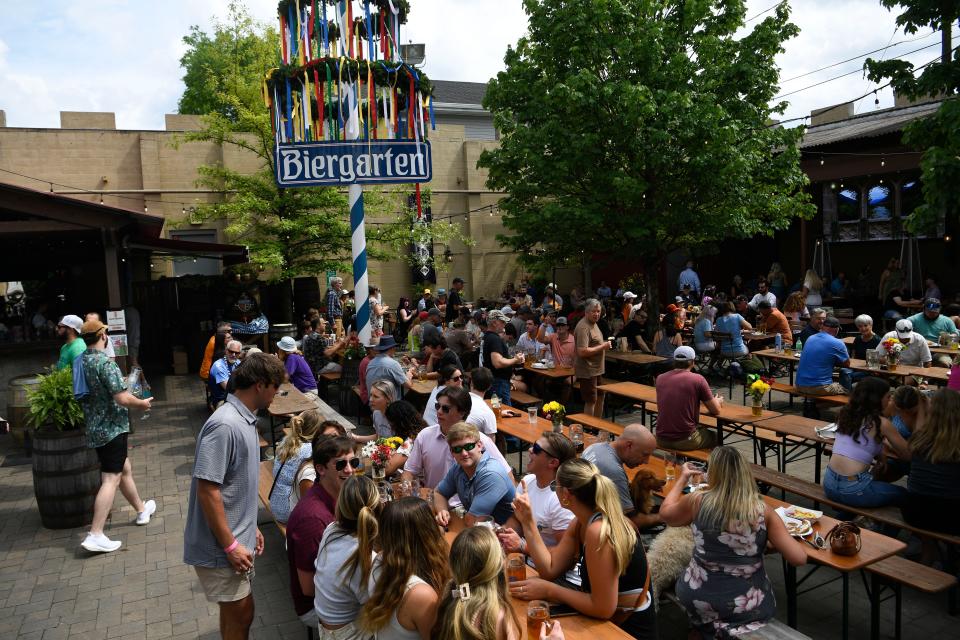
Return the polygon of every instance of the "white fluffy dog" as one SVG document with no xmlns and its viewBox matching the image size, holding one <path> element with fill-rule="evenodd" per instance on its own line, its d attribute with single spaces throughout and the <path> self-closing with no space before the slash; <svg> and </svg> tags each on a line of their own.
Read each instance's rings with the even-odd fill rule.
<svg viewBox="0 0 960 640">
<path fill-rule="evenodd" d="M 651 586 L 655 602 L 658 601 L 663 590 L 672 588 L 678 578 L 686 568 L 692 557 L 694 544 L 691 526 L 675 527 L 668 526 L 665 531 L 655 538 L 647 551 L 648 568 L 651 573 Z"/>
</svg>

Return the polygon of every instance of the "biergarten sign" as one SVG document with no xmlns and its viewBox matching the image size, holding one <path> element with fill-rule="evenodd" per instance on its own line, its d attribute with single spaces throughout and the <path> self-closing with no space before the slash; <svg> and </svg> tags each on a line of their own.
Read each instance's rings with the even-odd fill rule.
<svg viewBox="0 0 960 640">
<path fill-rule="evenodd" d="M 276 180 L 279 187 L 336 186 L 355 184 L 392 184 L 429 182 L 432 178 L 432 160 L 430 143 L 426 141 L 378 140 L 359 140 L 355 141 L 330 141 L 282 144 L 276 147 Z"/>
</svg>

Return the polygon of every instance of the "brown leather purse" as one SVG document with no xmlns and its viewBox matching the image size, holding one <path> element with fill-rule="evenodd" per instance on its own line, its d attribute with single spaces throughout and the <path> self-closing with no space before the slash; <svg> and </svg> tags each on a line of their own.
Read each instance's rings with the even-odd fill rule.
<svg viewBox="0 0 960 640">
<path fill-rule="evenodd" d="M 832 551 L 838 555 L 849 556 L 857 555 L 861 547 L 861 540 L 859 527 L 851 522 L 838 522 L 829 532 L 826 537 Z"/>
</svg>

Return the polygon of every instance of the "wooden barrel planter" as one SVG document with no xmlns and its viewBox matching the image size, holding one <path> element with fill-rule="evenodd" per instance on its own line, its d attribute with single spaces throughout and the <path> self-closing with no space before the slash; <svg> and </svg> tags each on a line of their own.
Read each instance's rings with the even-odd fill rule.
<svg viewBox="0 0 960 640">
<path fill-rule="evenodd" d="M 20 445 L 29 447 L 29 429 L 27 422 L 29 414 L 29 403 L 27 399 L 27 392 L 36 388 L 40 382 L 36 374 L 13 377 L 8 383 L 7 416 L 5 416 L 10 424 L 10 432 L 16 442 Z"/>
<path fill-rule="evenodd" d="M 94 449 L 87 447 L 85 434 L 81 430 L 57 431 L 51 428 L 33 431 L 33 478 L 36 499 L 43 526 L 50 529 L 63 529 L 81 527 L 91 522 L 96 495 L 100 487 L 100 465 Z"/>
</svg>

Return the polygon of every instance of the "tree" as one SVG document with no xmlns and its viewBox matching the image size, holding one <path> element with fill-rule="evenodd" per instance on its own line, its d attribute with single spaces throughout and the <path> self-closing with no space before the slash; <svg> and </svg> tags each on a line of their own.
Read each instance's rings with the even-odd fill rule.
<svg viewBox="0 0 960 640">
<path fill-rule="evenodd" d="M 182 38 L 188 49 L 179 61 L 185 72 L 183 79 L 185 90 L 178 103 L 179 113 L 202 114 L 217 113 L 235 122 L 239 117 L 233 100 L 226 98 L 231 96 L 250 109 L 257 109 L 262 103 L 260 86 L 264 71 L 278 64 L 276 47 L 277 33 L 275 29 L 254 20 L 242 3 L 231 1 L 228 5 L 226 22 L 215 20 L 213 35 L 208 34 L 195 25 L 191 26 L 189 35 Z"/>
<path fill-rule="evenodd" d="M 212 36 L 194 26 L 184 41 L 190 48 L 180 61 L 187 70 L 180 108 L 204 114 L 205 129 L 184 134 L 177 142 L 208 142 L 234 146 L 258 158 L 261 165 L 254 173 L 237 171 L 219 164 L 200 166 L 198 184 L 228 194 L 224 201 L 199 205 L 193 215 L 195 220 L 225 220 L 229 240 L 248 246 L 251 261 L 265 268 L 270 279 L 283 280 L 299 276 L 320 275 L 329 270 L 349 271 L 352 263 L 349 212 L 346 192 L 333 188 L 280 189 L 275 183 L 274 143 L 269 114 L 261 96 L 261 80 L 275 62 L 276 31 L 252 20 L 242 5 L 232 1 L 227 23 L 216 22 Z M 408 257 L 412 223 L 416 216 L 406 204 L 409 189 L 371 189 L 364 192 L 368 220 L 383 220 L 367 225 L 368 257 L 376 261 Z M 447 224 L 432 224 L 428 230 L 437 243 L 460 237 L 459 229 Z"/>
<path fill-rule="evenodd" d="M 778 72 L 773 59 L 798 29 L 789 23 L 786 3 L 739 40 L 734 35 L 744 22 L 745 7 L 743 1 L 594 0 L 588 3 L 559 0 L 524 0 L 530 31 L 505 56 L 506 69 L 489 84 L 485 102 L 502 134 L 500 147 L 482 154 L 479 165 L 489 169 L 488 186 L 509 193 L 500 203 L 505 227 L 513 233 L 499 238 L 530 266 L 555 264 L 565 258 L 590 262 L 595 255 L 641 259 L 652 287 L 651 299 L 656 299 L 654 274 L 668 252 L 730 237 L 749 237 L 786 228 L 795 216 L 813 216 L 796 146 L 803 130 L 770 126 L 769 118 L 784 111 L 786 103 L 767 106 L 777 92 Z"/>
<path fill-rule="evenodd" d="M 912 34 L 925 27 L 941 31 L 941 58 L 918 67 L 906 61 L 897 59 L 882 61 L 867 59 L 865 67 L 869 79 L 877 83 L 888 78 L 895 92 L 913 99 L 936 96 L 945 98 L 937 112 L 928 118 L 912 122 L 904 129 L 903 142 L 923 151 L 921 163 L 924 203 L 916 208 L 907 221 L 907 228 L 916 233 L 928 231 L 935 227 L 942 215 L 955 220 L 960 212 L 960 192 L 955 188 L 960 180 L 960 104 L 956 95 L 960 89 L 960 58 L 952 45 L 951 24 L 960 14 L 960 0 L 881 0 L 881 4 L 889 9 L 900 6 L 904 10 L 897 18 L 897 23 L 907 33 Z"/>
</svg>

